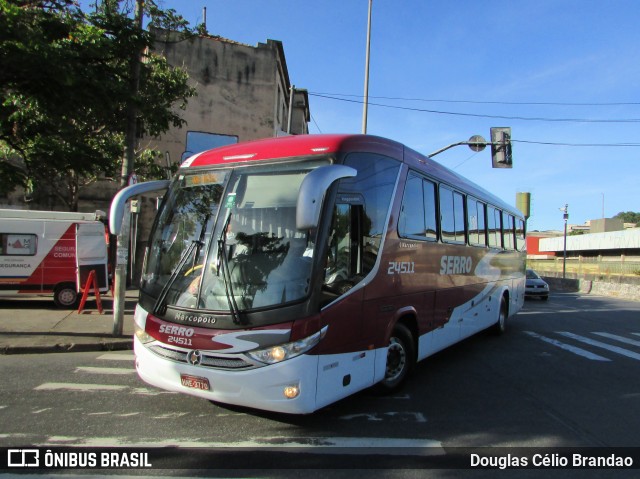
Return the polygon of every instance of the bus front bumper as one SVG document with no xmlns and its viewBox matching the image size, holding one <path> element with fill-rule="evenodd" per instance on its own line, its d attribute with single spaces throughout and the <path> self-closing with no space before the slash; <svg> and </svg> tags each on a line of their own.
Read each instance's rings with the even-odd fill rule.
<svg viewBox="0 0 640 479">
<path fill-rule="evenodd" d="M 156 354 L 134 337 L 135 364 L 138 375 L 147 383 L 162 389 L 191 395 L 217 402 L 283 413 L 302 414 L 313 413 L 316 409 L 316 385 L 318 362 L 318 356 L 304 355 L 279 363 L 246 370 L 225 370 L 173 361 Z M 291 398 L 297 389 L 298 394 Z"/>
</svg>

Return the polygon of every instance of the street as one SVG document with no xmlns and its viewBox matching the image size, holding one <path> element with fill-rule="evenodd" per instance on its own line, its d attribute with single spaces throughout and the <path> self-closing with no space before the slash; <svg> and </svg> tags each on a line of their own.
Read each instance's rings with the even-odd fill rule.
<svg viewBox="0 0 640 479">
<path fill-rule="evenodd" d="M 610 298 L 556 293 L 548 301 L 526 300 L 524 310 L 508 323 L 508 332 L 500 337 L 484 332 L 420 363 L 400 394 L 384 398 L 367 390 L 309 416 L 289 416 L 212 404 L 202 399 L 162 391 L 143 384 L 135 374 L 133 352 L 62 353 L 0 356 L 3 384 L 0 393 L 0 446 L 50 446 L 219 448 L 264 451 L 290 447 L 306 447 L 303 457 L 309 468 L 317 464 L 311 446 L 329 446 L 334 452 L 344 448 L 352 454 L 360 448 L 389 456 L 399 456 L 408 449 L 444 454 L 452 448 L 479 447 L 640 447 L 640 386 L 637 380 L 640 370 L 640 303 Z M 271 454 L 272 467 L 286 467 L 297 464 L 278 460 Z M 366 469 L 366 456 L 355 463 Z M 264 468 L 265 457 L 254 455 Z"/>
</svg>

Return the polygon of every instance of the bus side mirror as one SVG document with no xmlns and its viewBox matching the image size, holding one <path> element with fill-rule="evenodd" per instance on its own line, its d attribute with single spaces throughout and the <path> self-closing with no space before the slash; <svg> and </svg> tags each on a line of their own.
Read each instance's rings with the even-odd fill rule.
<svg viewBox="0 0 640 479">
<path fill-rule="evenodd" d="M 170 180 L 159 180 L 134 184 L 123 189 L 118 192 L 113 199 L 110 207 L 109 224 L 110 232 L 115 235 L 119 235 L 123 219 L 125 207 L 127 201 L 134 196 L 158 190 L 166 190 L 170 184 Z"/>
<path fill-rule="evenodd" d="M 322 206 L 326 192 L 333 183 L 342 178 L 357 176 L 357 171 L 353 168 L 343 165 L 325 165 L 315 169 L 306 175 L 302 182 L 298 193 L 296 209 L 296 229 L 303 230 L 314 228 L 318 226 Z"/>
</svg>

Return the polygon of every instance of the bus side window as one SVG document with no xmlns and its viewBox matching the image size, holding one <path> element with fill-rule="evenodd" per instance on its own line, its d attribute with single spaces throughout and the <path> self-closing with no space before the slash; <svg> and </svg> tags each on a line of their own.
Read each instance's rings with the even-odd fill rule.
<svg viewBox="0 0 640 479">
<path fill-rule="evenodd" d="M 414 175 L 410 175 L 406 182 L 402 206 L 399 221 L 398 228 L 400 236 L 405 237 L 414 237 L 422 239 L 425 235 L 425 222 L 424 199 L 422 181 L 420 177 Z"/>
<path fill-rule="evenodd" d="M 464 199 L 463 195 L 448 188 L 440 185 L 440 210 L 441 218 L 442 238 L 443 242 L 465 244 L 465 226 Z"/>
<path fill-rule="evenodd" d="M 516 247 L 518 251 L 524 251 L 526 246 L 525 235 L 525 224 L 522 219 L 518 218 L 516 221 Z"/>
<path fill-rule="evenodd" d="M 514 217 L 504 212 L 503 215 L 503 240 L 504 248 L 508 250 L 515 250 L 515 242 L 514 238 L 515 232 Z"/>
<path fill-rule="evenodd" d="M 437 221 L 435 191 L 435 184 L 432 182 L 416 175 L 410 174 L 406 183 L 401 211 L 398 226 L 399 236 L 432 241 L 437 240 Z"/>
<path fill-rule="evenodd" d="M 486 205 L 472 198 L 468 197 L 467 204 L 469 236 L 469 244 L 476 246 L 486 246 L 486 234 L 485 211 Z"/>
<path fill-rule="evenodd" d="M 332 291 L 338 294 L 344 294 L 362 279 L 367 269 L 362 231 L 363 211 L 362 205 L 337 204 L 334 211 L 329 235 L 324 284 Z"/>
<path fill-rule="evenodd" d="M 489 246 L 493 248 L 502 248 L 501 233 L 501 212 L 493 207 L 488 207 L 488 218 Z"/>
</svg>

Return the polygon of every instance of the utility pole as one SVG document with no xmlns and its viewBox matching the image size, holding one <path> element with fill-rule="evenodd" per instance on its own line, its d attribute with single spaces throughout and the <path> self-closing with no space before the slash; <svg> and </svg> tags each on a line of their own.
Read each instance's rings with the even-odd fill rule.
<svg viewBox="0 0 640 479">
<path fill-rule="evenodd" d="M 561 211 L 563 211 L 564 227 L 564 236 L 563 259 L 563 279 L 567 278 L 566 277 L 566 270 L 567 248 L 567 224 L 569 215 L 568 212 L 568 204 L 565 204 L 564 208 L 560 208 Z"/>
<path fill-rule="evenodd" d="M 372 10 L 372 1 L 374 0 L 369 0 L 367 34 L 366 47 L 365 70 L 364 95 L 363 109 L 362 128 L 362 133 L 365 134 L 367 133 L 368 99 L 369 74 L 370 52 L 371 24 Z"/>
<path fill-rule="evenodd" d="M 126 211 L 122 228 L 117 237 L 117 244 L 116 263 L 114 275 L 113 335 L 122 335 L 123 325 L 126 287 L 127 267 L 129 254 L 130 212 Z M 127 113 L 127 126 L 125 138 L 125 145 L 120 182 L 120 189 L 129 185 L 132 181 L 137 131 L 137 109 L 134 99 L 129 102 Z M 130 93 L 132 98 L 138 95 L 141 64 L 141 58 L 142 52 L 135 48 L 129 62 L 130 86 Z M 136 0 L 134 17 L 136 27 L 142 32 L 143 24 L 144 0 Z"/>
</svg>

